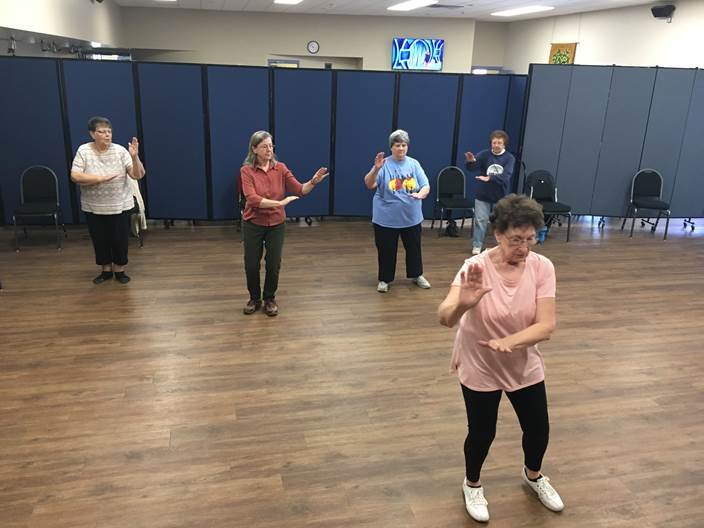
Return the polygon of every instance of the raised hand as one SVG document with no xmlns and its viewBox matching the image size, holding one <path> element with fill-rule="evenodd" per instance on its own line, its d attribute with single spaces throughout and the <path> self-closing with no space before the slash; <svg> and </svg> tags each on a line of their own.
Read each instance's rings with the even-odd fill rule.
<svg viewBox="0 0 704 528">
<path fill-rule="evenodd" d="M 374 165 L 375 169 L 380 170 L 383 166 L 385 162 L 385 157 L 384 152 L 380 152 L 376 154 L 374 161 Z"/>
<path fill-rule="evenodd" d="M 128 151 L 131 157 L 134 157 L 138 156 L 139 152 L 139 142 L 137 138 L 133 137 L 129 143 L 128 146 Z"/>
<path fill-rule="evenodd" d="M 300 198 L 297 196 L 289 196 L 280 201 L 280 205 L 282 206 L 286 206 L 287 205 L 293 201 L 297 200 Z"/>
<path fill-rule="evenodd" d="M 493 289 L 483 287 L 483 269 L 477 264 L 470 264 L 467 270 L 460 273 L 460 281 L 459 304 L 468 309 L 474 307 L 486 294 Z"/>
<path fill-rule="evenodd" d="M 476 159 L 475 155 L 471 152 L 467 151 L 469 152 L 465 152 L 465 157 L 466 161 L 472 163 L 476 161 Z"/>
<path fill-rule="evenodd" d="M 320 167 L 316 172 L 311 179 L 311 182 L 315 185 L 316 185 L 326 178 L 328 175 L 328 169 L 325 167 Z"/>
<path fill-rule="evenodd" d="M 479 345 L 489 348 L 495 352 L 512 353 L 512 350 L 507 343 L 505 338 L 500 339 L 482 340 L 477 341 Z"/>
</svg>

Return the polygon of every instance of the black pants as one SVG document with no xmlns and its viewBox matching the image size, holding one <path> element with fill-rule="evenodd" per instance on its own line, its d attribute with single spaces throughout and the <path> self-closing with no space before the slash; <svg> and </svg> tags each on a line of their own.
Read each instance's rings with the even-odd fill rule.
<svg viewBox="0 0 704 528">
<path fill-rule="evenodd" d="M 274 226 L 260 226 L 244 220 L 242 226 L 244 249 L 244 260 L 248 291 L 251 300 L 262 300 L 262 294 L 260 280 L 260 263 L 266 247 L 265 262 L 266 273 L 263 294 L 264 301 L 274 299 L 278 286 L 285 232 L 285 223 Z"/>
<path fill-rule="evenodd" d="M 406 274 L 408 278 L 415 278 L 423 274 L 421 246 L 421 237 L 422 229 L 420 224 L 406 228 L 389 228 L 374 224 L 375 242 L 378 254 L 378 280 L 391 284 L 395 277 L 398 241 L 400 235 L 406 254 Z"/>
<path fill-rule="evenodd" d="M 128 239 L 130 230 L 129 223 L 129 214 L 125 212 L 113 215 L 100 215 L 86 212 L 87 223 L 92 242 L 94 247 L 96 264 L 102 266 L 106 266 L 113 264 L 120 266 L 125 266 L 128 262 Z"/>
<path fill-rule="evenodd" d="M 478 392 L 461 385 L 467 413 L 469 431 L 464 444 L 467 481 L 475 482 L 479 480 L 481 469 L 495 435 L 499 404 L 503 391 Z M 549 437 L 549 421 L 544 381 L 539 383 L 513 392 L 506 393 L 517 415 L 523 433 L 522 440 L 525 466 L 533 472 L 541 469 L 543 457 L 547 448 Z"/>
</svg>

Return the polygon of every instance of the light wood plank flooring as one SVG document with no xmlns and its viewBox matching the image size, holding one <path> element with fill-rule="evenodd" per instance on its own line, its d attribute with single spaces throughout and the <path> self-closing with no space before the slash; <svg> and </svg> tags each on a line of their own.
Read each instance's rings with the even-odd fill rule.
<svg viewBox="0 0 704 528">
<path fill-rule="evenodd" d="M 247 299 L 239 234 L 233 226 L 151 229 L 143 249 L 131 241 L 130 285 L 90 283 L 96 272 L 86 229 L 71 228 L 62 253 L 53 249 L 53 231 L 32 231 L 19 254 L 12 252 L 11 229 L 0 229 L 0 452 L 0 525 L 4 528 L 330 528 L 363 527 L 397 528 L 474 526 L 462 503 L 464 412 L 458 382 L 447 372 L 454 332 L 438 325 L 435 310 L 470 247 L 466 231 L 461 238 L 438 238 L 435 231 L 424 230 L 424 264 L 432 290 L 422 291 L 405 280 L 400 249 L 398 278 L 387 295 L 376 293 L 376 254 L 369 222 L 326 220 L 319 225 L 289 224 L 279 296 L 281 314 L 275 318 L 240 313 Z M 482 474 L 494 527 L 637 528 L 704 527 L 704 224 L 692 234 L 673 221 L 669 240 L 640 229 L 631 240 L 611 221 L 602 232 L 587 217 L 573 225 L 572 242 L 564 243 L 564 228 L 554 230 L 539 251 L 554 260 L 558 277 L 558 331 L 544 346 L 552 428 L 544 469 L 567 503 L 563 514 L 550 513 L 521 484 L 520 432 L 514 414 L 504 397 L 497 437 Z"/>
</svg>

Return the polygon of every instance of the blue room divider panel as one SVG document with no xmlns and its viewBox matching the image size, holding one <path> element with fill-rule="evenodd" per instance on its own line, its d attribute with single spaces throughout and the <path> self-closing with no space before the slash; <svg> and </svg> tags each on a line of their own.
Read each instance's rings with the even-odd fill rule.
<svg viewBox="0 0 704 528">
<path fill-rule="evenodd" d="M 425 218 L 431 218 L 435 201 L 437 176 L 441 169 L 454 163 L 452 149 L 459 75 L 443 74 L 403 73 L 401 77 L 398 111 L 398 127 L 409 132 L 410 142 L 408 155 L 418 160 L 430 180 L 431 194 L 424 200 L 423 211 Z"/>
<path fill-rule="evenodd" d="M 626 212 L 631 180 L 639 168 L 655 78 L 655 69 L 641 68 L 615 67 L 613 74 L 595 186 L 592 201 L 591 214 L 602 216 L 623 216 Z"/>
<path fill-rule="evenodd" d="M 512 75 L 510 78 L 509 90 L 505 118 L 504 129 L 509 135 L 510 141 L 509 146 L 509 150 L 515 153 L 519 150 L 520 136 L 524 109 L 527 81 L 527 76 L 523 75 Z"/>
<path fill-rule="evenodd" d="M 547 170 L 554 174 L 557 170 L 559 156 L 572 73 L 572 66 L 544 65 L 531 65 L 531 79 L 522 155 L 528 173 L 541 169 Z M 519 184 L 519 192 L 523 187 L 523 180 Z"/>
<path fill-rule="evenodd" d="M 269 92 L 268 69 L 251 67 L 208 66 L 208 86 L 213 210 L 214 219 L 230 219 L 236 217 L 235 181 L 239 176 L 239 170 L 246 155 L 251 134 L 258 130 L 269 130 Z"/>
<path fill-rule="evenodd" d="M 132 68 L 132 63 L 104 61 L 65 60 L 63 64 L 67 110 L 72 152 L 75 153 L 80 145 L 91 141 L 87 126 L 88 120 L 95 116 L 107 117 L 111 121 L 113 128 L 113 142 L 126 148 L 132 137 L 138 136 L 137 129 Z M 100 82 L 100 90 L 95 89 L 95 82 Z"/>
<path fill-rule="evenodd" d="M 467 182 L 467 194 L 469 198 L 474 199 L 476 184 L 474 176 L 478 175 L 478 171 L 468 171 L 465 167 L 465 160 L 464 153 L 468 151 L 475 153 L 488 148 L 490 144 L 489 135 L 494 130 L 503 128 L 505 122 L 506 106 L 510 80 L 510 76 L 484 76 L 466 75 L 463 80 L 463 84 L 457 150 L 454 163 L 465 171 Z"/>
<path fill-rule="evenodd" d="M 697 70 L 686 125 L 671 204 L 671 212 L 674 217 L 704 217 L 704 165 L 702 161 L 702 152 L 704 152 L 704 70 Z"/>
<path fill-rule="evenodd" d="M 131 63 L 100 61 L 66 60 L 64 64 L 64 73 L 68 119 L 73 153 L 81 144 L 91 141 L 87 127 L 88 120 L 94 116 L 103 116 L 109 118 L 113 127 L 113 142 L 126 148 L 131 138 L 137 136 L 137 127 L 134 96 L 134 87 Z M 100 84 L 100 90 L 95 89 L 96 83 Z"/>
<path fill-rule="evenodd" d="M 676 69 L 657 69 L 655 84 L 641 162 L 639 168 L 652 168 L 657 170 L 662 174 L 664 183 L 663 190 L 663 197 L 664 201 L 670 201 L 673 191 L 681 147 L 683 141 L 695 75 L 695 70 Z"/>
<path fill-rule="evenodd" d="M 3 206 L 6 222 L 11 222 L 13 212 L 20 203 L 20 176 L 23 170 L 32 165 L 44 165 L 50 167 L 58 176 L 60 199 L 65 222 L 70 223 L 72 216 L 69 186 L 68 162 L 65 149 L 56 59 L 30 59 L 10 57 L 0 59 L 0 77 L 3 87 L 3 96 L 0 100 L 0 142 L 3 152 L 0 170 L 0 185 L 2 189 Z"/>
<path fill-rule="evenodd" d="M 373 191 L 369 191 L 363 183 L 363 176 L 372 168 L 374 156 L 381 151 L 388 153 L 388 137 L 391 132 L 393 113 L 395 74 L 384 72 L 337 72 L 337 86 L 334 202 L 333 207 L 335 215 L 364 216 L 372 216 L 372 207 Z"/>
<path fill-rule="evenodd" d="M 332 71 L 275 69 L 274 74 L 274 119 L 276 152 L 279 159 L 286 164 L 300 182 L 304 183 L 310 179 L 316 170 L 322 166 L 330 167 L 332 84 Z M 329 178 L 336 178 L 333 173 L 323 183 L 319 185 L 307 196 L 286 206 L 286 213 L 288 217 L 321 216 L 329 215 Z"/>
<path fill-rule="evenodd" d="M 558 188 L 558 196 L 561 202 L 571 205 L 574 214 L 585 214 L 590 212 L 592 194 L 595 182 L 613 68 L 594 66 L 575 66 L 569 94 L 562 143 L 556 176 Z"/>
<path fill-rule="evenodd" d="M 207 186 L 205 170 L 205 159 L 201 67 L 196 65 L 143 63 L 138 65 L 145 162 L 147 172 L 146 181 L 149 198 L 147 209 L 151 218 L 191 219 L 207 219 Z"/>
</svg>

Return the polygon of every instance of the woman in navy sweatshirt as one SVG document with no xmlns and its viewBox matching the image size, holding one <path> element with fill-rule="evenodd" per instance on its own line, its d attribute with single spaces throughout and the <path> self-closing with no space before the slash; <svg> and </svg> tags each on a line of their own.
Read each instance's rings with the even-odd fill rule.
<svg viewBox="0 0 704 528">
<path fill-rule="evenodd" d="M 475 177 L 478 183 L 475 193 L 475 217 L 472 255 L 476 255 L 481 252 L 489 220 L 489 216 L 494 204 L 509 193 L 511 189 L 511 183 L 515 162 L 514 156 L 506 150 L 509 140 L 508 134 L 502 130 L 495 130 L 490 135 L 491 148 L 480 152 L 476 156 L 471 152 L 465 152 L 466 164 L 468 169 L 480 168 L 480 175 Z"/>
</svg>

